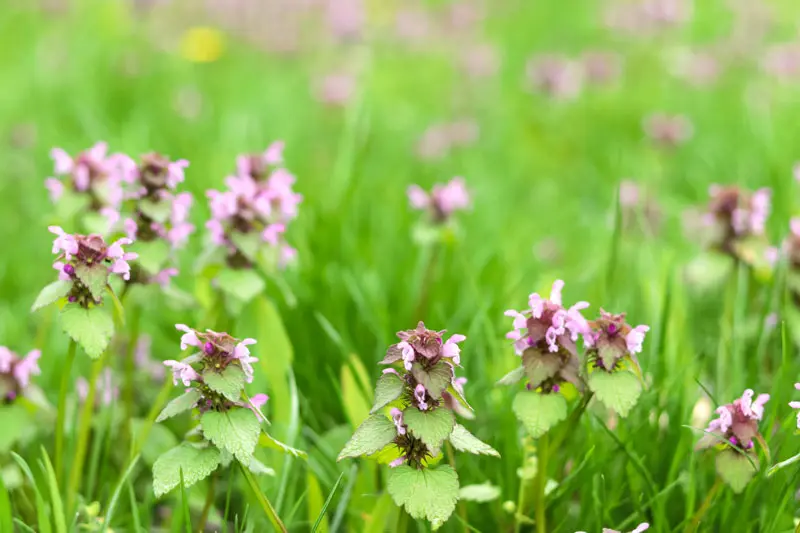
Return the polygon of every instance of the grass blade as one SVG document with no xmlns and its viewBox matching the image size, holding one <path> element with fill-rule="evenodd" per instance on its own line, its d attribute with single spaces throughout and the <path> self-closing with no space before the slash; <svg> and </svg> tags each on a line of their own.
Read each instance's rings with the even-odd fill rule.
<svg viewBox="0 0 800 533">
<path fill-rule="evenodd" d="M 55 525 L 55 529 L 56 533 L 67 533 L 66 519 L 63 502 L 58 487 L 58 483 L 52 465 L 45 449 L 41 447 L 43 469 L 46 475 L 50 492 L 51 502 Z"/>
<path fill-rule="evenodd" d="M 128 467 L 123 474 L 108 504 L 104 522 L 104 532 L 108 529 L 111 520 L 122 490 L 125 485 L 128 478 L 136 466 L 140 457 L 138 454 L 130 463 Z M 135 507 L 131 510 L 135 512 Z"/>
<path fill-rule="evenodd" d="M 322 507 L 320 513 L 311 529 L 311 533 L 315 533 L 323 520 L 328 507 L 330 504 L 333 498 L 344 474 L 342 472 L 338 478 L 326 500 Z"/>
</svg>

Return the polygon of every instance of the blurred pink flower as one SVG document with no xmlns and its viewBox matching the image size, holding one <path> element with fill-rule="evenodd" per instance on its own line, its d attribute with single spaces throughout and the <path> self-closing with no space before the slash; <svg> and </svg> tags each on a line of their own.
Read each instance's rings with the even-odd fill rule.
<svg viewBox="0 0 800 533">
<path fill-rule="evenodd" d="M 542 92 L 551 97 L 565 100 L 572 99 L 578 96 L 581 90 L 583 82 L 581 65 L 563 56 L 556 54 L 542 54 L 529 60 L 526 67 L 527 80 L 532 88 L 537 91 Z"/>
<path fill-rule="evenodd" d="M 443 185 L 435 184 L 430 195 L 417 185 L 410 185 L 407 192 L 410 204 L 415 210 L 431 210 L 434 221 L 438 223 L 444 223 L 448 221 L 454 212 L 467 209 L 470 204 L 470 198 L 463 178 L 457 177 Z"/>
<path fill-rule="evenodd" d="M 644 130 L 648 137 L 657 144 L 669 148 L 678 146 L 689 140 L 693 134 L 693 127 L 688 118 L 682 115 L 669 115 L 662 113 L 654 113 L 645 119 L 643 125 Z"/>
<path fill-rule="evenodd" d="M 597 84 L 607 84 L 615 81 L 620 77 L 622 70 L 622 60 L 620 55 L 614 52 L 600 51 L 591 51 L 583 54 L 582 59 L 584 78 L 589 82 Z"/>
<path fill-rule="evenodd" d="M 343 106 L 347 104 L 353 96 L 357 87 L 355 76 L 345 73 L 334 73 L 326 76 L 317 82 L 314 93 L 318 101 L 331 106 Z"/>
</svg>

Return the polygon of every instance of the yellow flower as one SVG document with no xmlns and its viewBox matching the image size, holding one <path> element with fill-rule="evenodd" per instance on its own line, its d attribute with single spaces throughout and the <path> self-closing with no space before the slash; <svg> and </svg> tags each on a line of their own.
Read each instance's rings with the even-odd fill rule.
<svg viewBox="0 0 800 533">
<path fill-rule="evenodd" d="M 192 62 L 212 62 L 217 60 L 222 54 L 224 50 L 224 35 L 218 30 L 211 27 L 193 27 L 186 31 L 182 37 L 180 50 L 183 57 Z"/>
</svg>

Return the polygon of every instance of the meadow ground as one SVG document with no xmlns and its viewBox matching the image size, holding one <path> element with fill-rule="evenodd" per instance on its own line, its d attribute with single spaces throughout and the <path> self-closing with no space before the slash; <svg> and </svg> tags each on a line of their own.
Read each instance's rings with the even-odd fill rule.
<svg viewBox="0 0 800 533">
<path fill-rule="evenodd" d="M 502 457 L 445 452 L 459 477 L 463 497 L 441 531 L 629 531 L 645 521 L 652 531 L 795 531 L 800 447 L 793 408 L 800 324 L 793 291 L 799 248 L 789 228 L 800 194 L 794 175 L 800 120 L 800 9 L 792 2 L 666 1 L 415 2 L 375 1 L 306 2 L 128 3 L 113 1 L 31 2 L 10 0 L 0 5 L 0 243 L 0 345 L 20 354 L 39 348 L 41 372 L 22 390 L 7 366 L 0 367 L 6 400 L 0 411 L 0 531 L 198 531 L 270 531 L 267 500 L 289 531 L 430 531 L 430 522 L 409 517 L 386 491 L 391 468 L 368 459 L 335 461 L 355 429 L 368 417 L 382 358 L 398 331 L 425 325 L 465 335 L 458 370 L 476 418 L 458 420 Z M 99 141 L 135 158 L 152 150 L 190 163 L 180 189 L 194 196 L 189 220 L 198 228 L 177 255 L 180 271 L 168 290 L 132 291 L 124 301 L 125 321 L 97 364 L 78 348 L 73 366 L 57 305 L 29 312 L 41 288 L 55 280 L 49 224 L 73 233 L 86 232 L 84 210 L 67 216 L 52 204 L 43 180 L 53 175 L 52 147 L 76 154 Z M 593 320 L 602 308 L 649 327 L 639 358 L 645 387 L 625 418 L 570 385 L 541 382 L 568 402 L 570 416 L 536 439 L 518 421 L 511 406 L 524 386 L 500 387 L 496 382 L 519 365 L 505 310 L 524 308 L 531 292 L 547 296 L 556 279 L 565 280 L 564 302 L 589 301 L 582 315 Z M 182 358 L 176 322 L 257 339 L 251 395 L 265 392 L 269 433 L 308 456 L 283 454 L 262 437 L 254 455 L 275 474 L 252 476 L 230 464 L 203 481 L 155 498 L 152 465 L 198 422 L 187 413 L 153 425 L 163 402 L 180 394 L 157 362 Z M 285 142 L 284 160 L 302 200 L 284 238 L 298 253 L 289 267 L 261 273 L 266 288 L 246 304 L 221 303 L 217 270 L 200 265 L 209 238 L 207 189 L 222 189 L 239 153 L 261 151 L 278 139 Z M 747 389 L 771 395 L 763 411 L 749 414 L 754 446 L 728 438 L 705 452 L 694 450 L 717 407 L 734 401 Z M 463 176 L 471 206 L 448 215 L 443 229 L 409 203 L 408 186 L 430 187 Z M 733 233 L 715 241 L 705 217 L 711 184 L 738 186 L 726 222 Z M 718 455 L 745 451 L 759 468 L 737 494 Z M 757 226 L 766 209 L 744 191 L 771 189 L 771 206 L 763 231 Z M 84 409 L 86 381 L 98 377 L 95 409 Z M 63 448 L 56 447 L 58 420 L 64 420 Z"/>
</svg>

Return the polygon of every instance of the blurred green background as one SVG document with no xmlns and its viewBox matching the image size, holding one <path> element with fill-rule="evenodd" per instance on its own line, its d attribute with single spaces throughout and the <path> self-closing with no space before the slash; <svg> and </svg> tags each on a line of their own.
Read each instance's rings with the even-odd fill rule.
<svg viewBox="0 0 800 533">
<path fill-rule="evenodd" d="M 551 461 L 554 488 L 548 510 L 553 531 L 598 530 L 650 521 L 655 531 L 679 531 L 698 509 L 715 474 L 693 451 L 692 413 L 706 385 L 723 404 L 749 387 L 774 394 L 761 430 L 783 428 L 770 441 L 774 457 L 798 452 L 788 400 L 797 376 L 794 346 L 757 324 L 776 310 L 783 320 L 782 287 L 769 272 L 752 276 L 740 269 L 754 305 L 736 306 L 743 288 L 735 273 L 717 274 L 692 229 L 692 209 L 701 212 L 711 183 L 773 188 L 773 211 L 767 230 L 776 246 L 786 233 L 799 193 L 791 171 L 799 150 L 800 10 L 795 2 L 659 1 L 338 1 L 5 1 L 0 8 L 0 243 L 0 343 L 19 351 L 43 348 L 41 384 L 53 402 L 66 342 L 47 314 L 29 316 L 28 309 L 40 288 L 53 279 L 47 225 L 56 221 L 42 180 L 52 174 L 51 147 L 77 152 L 100 140 L 133 156 L 153 150 L 191 162 L 183 188 L 196 197 L 191 217 L 197 227 L 176 284 L 188 293 L 194 290 L 193 262 L 206 238 L 203 225 L 209 214 L 204 190 L 221 187 L 238 153 L 262 150 L 275 139 L 286 140 L 285 159 L 305 200 L 286 237 L 299 251 L 297 264 L 268 288 L 281 320 L 258 308 L 245 310 L 232 335 L 257 338 L 261 365 L 251 393 L 267 390 L 277 435 L 312 454 L 308 463 L 269 456 L 279 475 L 263 485 L 292 531 L 307 531 L 323 500 L 343 471 L 343 483 L 332 500 L 325 528 L 341 531 L 396 531 L 397 514 L 382 492 L 379 469 L 365 463 L 335 464 L 335 454 L 369 409 L 376 366 L 396 332 L 424 320 L 429 327 L 467 335 L 462 354 L 467 395 L 478 415 L 468 428 L 500 451 L 504 458 L 457 457 L 461 485 L 490 482 L 501 489 L 497 501 L 465 504 L 467 522 L 478 531 L 511 531 L 514 519 L 502 502 L 516 501 L 523 453 L 522 433 L 509 407 L 513 393 L 493 384 L 518 363 L 503 334 L 511 328 L 503 310 L 522 307 L 531 291 L 547 293 L 554 278 L 566 280 L 565 302 L 589 300 L 591 317 L 602 307 L 652 326 L 640 359 L 650 386 L 632 415 L 606 432 L 602 407 L 594 409 Z M 706 517 L 708 531 L 785 531 L 793 527 L 795 472 L 758 478 L 743 496 L 721 495 Z M 433 261 L 428 302 L 416 313 L 433 249 L 414 238 L 420 214 L 409 209 L 405 188 L 414 183 L 426 187 L 464 175 L 474 201 Z M 525 73 L 547 54 L 560 54 L 571 68 L 583 68 L 592 52 L 609 53 L 620 69 L 605 82 L 584 78 L 572 95 L 552 94 Z M 175 358 L 179 347 L 174 322 L 194 324 L 204 315 L 166 300 L 153 302 L 144 325 L 157 359 Z M 692 124 L 693 136 L 676 147 L 665 147 L 647 136 L 643 124 L 652 113 L 683 114 Z M 155 516 L 146 468 L 138 476 L 136 492 L 142 518 Z M 639 199 L 626 206 L 617 201 L 621 181 L 636 183 Z M 446 147 L 438 134 L 447 123 L 461 140 Z M 572 475 L 563 465 L 578 465 L 591 451 L 591 459 Z M 253 531 L 269 527 L 250 511 Z M 453 517 L 444 530 L 463 531 L 464 525 Z"/>
</svg>

